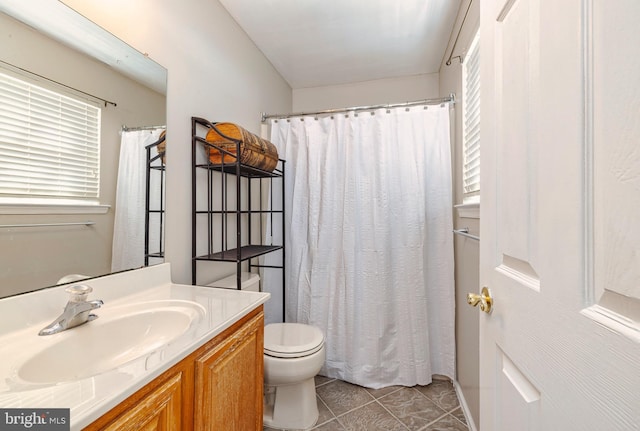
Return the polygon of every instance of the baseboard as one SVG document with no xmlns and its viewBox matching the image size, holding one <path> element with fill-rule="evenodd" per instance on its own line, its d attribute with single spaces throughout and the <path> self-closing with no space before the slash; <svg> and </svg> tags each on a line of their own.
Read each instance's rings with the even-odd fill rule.
<svg viewBox="0 0 640 431">
<path fill-rule="evenodd" d="M 465 398 L 464 397 L 462 390 L 457 380 L 454 380 L 453 383 L 456 393 L 466 420 L 470 431 L 477 431 L 478 429 L 471 415 Z"/>
</svg>

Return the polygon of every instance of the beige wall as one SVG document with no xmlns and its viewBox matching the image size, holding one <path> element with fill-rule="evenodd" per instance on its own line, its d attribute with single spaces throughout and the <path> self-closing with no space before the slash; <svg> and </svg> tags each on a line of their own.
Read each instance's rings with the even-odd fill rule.
<svg viewBox="0 0 640 431">
<path fill-rule="evenodd" d="M 175 1 L 171 0 L 114 0 L 107 3 L 100 0 L 64 0 L 68 5 L 153 59 L 168 69 L 167 120 L 167 189 L 166 260 L 171 263 L 173 282 L 191 284 L 191 116 L 199 116 L 214 121 L 228 121 L 235 122 L 255 133 L 260 133 L 260 112 L 291 112 L 292 90 L 244 32 L 239 27 L 217 0 L 204 1 L 194 0 Z M 212 269 L 211 281 L 223 275 Z"/>
<path fill-rule="evenodd" d="M 0 224 L 73 222 L 91 220 L 97 223 L 91 227 L 71 227 L 4 229 L 0 233 L 0 297 L 54 284 L 61 276 L 72 273 L 81 273 L 89 275 L 100 275 L 110 272 L 115 192 L 120 142 L 119 132 L 123 124 L 131 126 L 165 124 L 165 96 L 155 92 L 121 75 L 104 65 L 45 37 L 31 28 L 5 15 L 0 13 L 0 60 L 117 103 L 117 107 L 102 105 L 100 196 L 100 203 L 112 206 L 106 214 L 39 215 L 0 215 Z M 41 79 L 37 84 L 48 88 L 52 85 Z M 63 88 L 54 85 L 52 89 L 65 92 Z M 78 93 L 71 93 L 74 97 L 78 97 Z"/>
<path fill-rule="evenodd" d="M 456 316 L 457 379 L 463 394 L 465 402 L 475 424 L 479 424 L 479 382 L 478 377 L 479 367 L 478 320 L 480 311 L 467 305 L 466 300 L 467 292 L 479 292 L 479 242 L 456 235 L 455 240 Z M 458 59 L 454 59 L 449 67 L 445 64 L 464 14 L 467 10 L 468 0 L 462 2 L 450 45 L 446 51 L 447 55 L 440 69 L 440 95 L 444 96 L 454 92 L 457 99 L 455 120 L 452 126 L 454 171 L 454 199 L 456 204 L 461 204 L 463 200 L 462 195 L 461 171 L 462 163 L 462 66 Z M 458 41 L 454 56 L 466 52 L 479 25 L 479 2 L 473 2 Z M 471 234 L 478 235 L 479 227 L 479 219 L 460 217 L 458 211 L 454 211 L 454 225 L 456 229 L 468 227 Z"/>
<path fill-rule="evenodd" d="M 407 77 L 377 80 L 339 85 L 297 89 L 293 89 L 293 112 L 306 112 L 320 110 L 358 106 L 363 106 L 392 103 L 398 103 L 438 97 L 438 74 L 424 74 Z"/>
</svg>

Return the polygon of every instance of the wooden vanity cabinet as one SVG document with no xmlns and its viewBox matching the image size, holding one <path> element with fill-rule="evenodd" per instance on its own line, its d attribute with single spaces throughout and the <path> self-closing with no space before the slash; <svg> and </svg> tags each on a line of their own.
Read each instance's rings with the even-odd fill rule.
<svg viewBox="0 0 640 431">
<path fill-rule="evenodd" d="M 216 431 L 223 430 L 263 430 L 263 340 L 264 326 L 263 315 L 261 314 L 249 321 L 239 329 L 210 348 L 195 361 L 195 429 Z"/>
<path fill-rule="evenodd" d="M 106 430 L 189 430 L 262 431 L 263 395 L 263 336 L 264 320 L 263 307 L 260 306 L 125 400 L 83 430 L 89 431 Z"/>
<path fill-rule="evenodd" d="M 122 430 L 173 430 L 190 429 L 186 425 L 188 418 L 183 418 L 183 394 L 187 393 L 189 389 L 184 372 L 179 371 L 170 374 L 168 378 L 162 378 L 163 382 L 154 381 L 119 405 L 110 412 L 99 419 L 86 429 L 111 431 Z"/>
</svg>

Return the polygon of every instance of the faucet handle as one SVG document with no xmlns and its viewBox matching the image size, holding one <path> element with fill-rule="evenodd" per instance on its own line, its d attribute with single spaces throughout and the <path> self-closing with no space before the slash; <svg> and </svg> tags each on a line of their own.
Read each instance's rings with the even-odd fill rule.
<svg viewBox="0 0 640 431">
<path fill-rule="evenodd" d="M 85 285 L 75 285 L 66 288 L 65 291 L 70 294 L 69 302 L 85 302 L 89 293 L 93 291 L 92 287 Z"/>
</svg>

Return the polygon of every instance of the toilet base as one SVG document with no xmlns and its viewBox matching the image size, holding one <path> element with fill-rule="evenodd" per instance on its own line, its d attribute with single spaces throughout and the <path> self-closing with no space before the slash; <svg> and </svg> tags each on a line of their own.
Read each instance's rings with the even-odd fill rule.
<svg viewBox="0 0 640 431">
<path fill-rule="evenodd" d="M 311 428 L 316 424 L 319 415 L 317 405 L 314 377 L 295 384 L 278 386 L 273 386 L 265 385 L 264 406 L 264 414 L 263 419 L 264 425 L 272 428 L 285 429 L 294 429 L 298 430 Z"/>
</svg>

